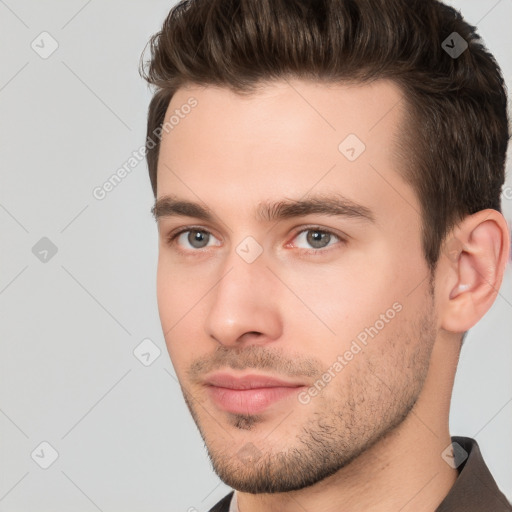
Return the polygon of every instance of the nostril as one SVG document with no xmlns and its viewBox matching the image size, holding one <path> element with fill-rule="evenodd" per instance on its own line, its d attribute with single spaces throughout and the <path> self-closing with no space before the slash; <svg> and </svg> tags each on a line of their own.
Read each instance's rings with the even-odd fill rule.
<svg viewBox="0 0 512 512">
<path fill-rule="evenodd" d="M 238 338 L 238 342 L 254 340 L 255 339 L 261 338 L 263 335 L 263 333 L 258 331 L 247 331 L 242 335 Z"/>
</svg>

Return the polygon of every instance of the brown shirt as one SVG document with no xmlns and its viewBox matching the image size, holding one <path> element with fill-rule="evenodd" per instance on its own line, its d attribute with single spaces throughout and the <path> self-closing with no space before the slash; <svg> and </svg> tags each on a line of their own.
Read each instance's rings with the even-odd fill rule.
<svg viewBox="0 0 512 512">
<path fill-rule="evenodd" d="M 478 444 L 473 438 L 452 436 L 452 443 L 458 443 L 468 454 L 467 459 L 458 467 L 459 475 L 455 483 L 448 494 L 435 512 L 512 512 L 512 506 L 507 500 L 503 493 L 499 490 L 482 457 Z M 213 507 L 209 512 L 229 512 L 230 505 L 234 492 L 232 491 Z"/>
</svg>

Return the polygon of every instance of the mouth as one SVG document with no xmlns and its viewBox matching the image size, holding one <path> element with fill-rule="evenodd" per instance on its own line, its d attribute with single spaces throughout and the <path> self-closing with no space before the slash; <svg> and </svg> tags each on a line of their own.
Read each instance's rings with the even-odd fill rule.
<svg viewBox="0 0 512 512">
<path fill-rule="evenodd" d="M 205 388 L 213 402 L 222 410 L 229 413 L 250 415 L 261 413 L 273 404 L 295 395 L 306 386 L 304 383 L 288 381 L 269 376 L 252 374 L 241 376 L 237 376 L 226 373 L 215 373 L 204 379 Z"/>
</svg>

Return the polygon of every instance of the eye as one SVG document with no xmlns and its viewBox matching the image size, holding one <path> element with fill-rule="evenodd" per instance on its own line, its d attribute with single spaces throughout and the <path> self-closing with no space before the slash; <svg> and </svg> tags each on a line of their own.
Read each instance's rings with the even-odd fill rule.
<svg viewBox="0 0 512 512">
<path fill-rule="evenodd" d="M 212 234 L 205 230 L 194 228 L 188 228 L 172 235 L 168 238 L 168 242 L 171 244 L 175 243 L 181 247 L 190 250 L 203 249 L 207 247 L 216 246 L 220 245 L 220 243 Z"/>
<path fill-rule="evenodd" d="M 302 249 L 322 249 L 334 245 L 338 242 L 342 241 L 341 237 L 329 231 L 318 228 L 308 228 L 297 234 L 294 239 L 296 241 L 294 245 L 295 246 Z"/>
</svg>

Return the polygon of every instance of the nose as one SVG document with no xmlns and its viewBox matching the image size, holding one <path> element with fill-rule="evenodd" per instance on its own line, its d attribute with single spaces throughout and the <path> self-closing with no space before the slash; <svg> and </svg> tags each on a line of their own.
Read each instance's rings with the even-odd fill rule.
<svg viewBox="0 0 512 512">
<path fill-rule="evenodd" d="M 262 345 L 276 340 L 281 336 L 283 327 L 282 317 L 279 310 L 278 289 L 278 282 L 272 272 L 268 269 L 262 256 L 252 263 L 247 263 L 235 253 L 225 263 L 223 275 L 212 292 L 211 305 L 206 318 L 205 327 L 208 336 L 224 346 L 240 346 L 254 344 Z"/>
</svg>

